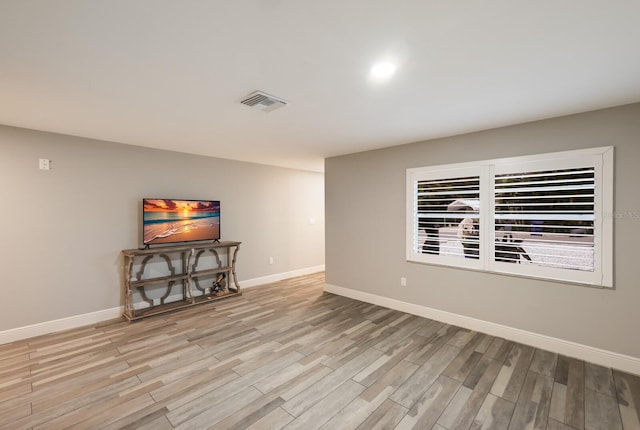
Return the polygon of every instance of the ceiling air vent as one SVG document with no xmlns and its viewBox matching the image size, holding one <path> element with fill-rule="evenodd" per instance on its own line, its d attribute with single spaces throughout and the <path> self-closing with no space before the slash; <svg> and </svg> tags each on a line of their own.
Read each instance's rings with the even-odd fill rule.
<svg viewBox="0 0 640 430">
<path fill-rule="evenodd" d="M 241 103 L 254 108 L 265 112 L 269 112 L 284 106 L 288 103 L 286 100 L 264 93 L 260 91 L 256 91 L 246 97 L 240 101 Z"/>
</svg>

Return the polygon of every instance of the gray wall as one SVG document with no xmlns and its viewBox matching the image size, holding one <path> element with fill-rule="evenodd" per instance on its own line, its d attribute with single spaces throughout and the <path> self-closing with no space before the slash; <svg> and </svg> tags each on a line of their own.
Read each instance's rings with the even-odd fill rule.
<svg viewBox="0 0 640 430">
<path fill-rule="evenodd" d="M 638 247 L 640 238 L 640 103 L 610 109 L 373 151 L 327 159 L 325 164 L 326 250 L 326 275 L 328 284 L 399 300 L 633 356 L 640 357 L 638 330 L 640 326 L 640 293 Z M 608 290 L 405 262 L 405 185 L 407 168 L 525 155 L 608 145 L 615 146 L 615 237 L 614 290 Z M 408 286 L 402 289 L 398 283 L 401 276 L 407 276 Z"/>
<path fill-rule="evenodd" d="M 3 204 L 1 212 L 0 278 L 2 293 L 0 304 L 0 331 L 121 306 L 120 250 L 138 247 L 141 240 L 141 201 L 143 197 L 190 199 L 216 199 L 221 201 L 222 240 L 243 241 L 238 257 L 237 272 L 240 281 L 307 268 L 324 264 L 324 183 L 322 174 L 144 148 L 16 128 L 0 126 L 0 194 Z M 53 169 L 45 172 L 38 169 L 38 158 L 51 158 Z M 274 265 L 267 264 L 269 256 L 274 256 Z M 309 224 L 310 218 L 316 218 L 316 224 Z"/>
</svg>

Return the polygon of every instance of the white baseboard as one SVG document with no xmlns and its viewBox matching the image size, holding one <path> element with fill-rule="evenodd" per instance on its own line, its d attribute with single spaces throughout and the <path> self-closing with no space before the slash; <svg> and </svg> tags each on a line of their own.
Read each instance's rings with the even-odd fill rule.
<svg viewBox="0 0 640 430">
<path fill-rule="evenodd" d="M 545 350 L 558 353 L 592 363 L 640 375 L 640 358 L 629 356 L 576 343 L 511 327 L 410 303 L 329 284 L 325 284 L 324 291 L 354 299 L 442 322 L 528 345 Z"/>
<path fill-rule="evenodd" d="M 2 331 L 0 331 L 0 345 L 3 344 L 33 337 L 60 331 L 98 323 L 121 317 L 123 312 L 122 306 L 99 311 L 35 324 Z M 325 265 L 320 265 L 287 272 L 275 274 L 257 278 L 239 281 L 241 288 L 249 288 L 260 285 L 279 281 L 285 279 L 324 271 Z"/>
<path fill-rule="evenodd" d="M 51 333 L 93 324 L 121 317 L 122 313 L 122 307 L 118 307 L 99 311 L 35 324 L 2 331 L 0 333 L 0 344 L 3 344 L 33 337 Z"/>
<path fill-rule="evenodd" d="M 247 288 L 251 288 L 257 286 L 271 283 L 290 278 L 321 272 L 325 270 L 325 265 L 319 265 L 302 269 L 270 275 L 262 277 L 244 280 L 240 280 L 239 284 L 242 289 Z"/>
</svg>

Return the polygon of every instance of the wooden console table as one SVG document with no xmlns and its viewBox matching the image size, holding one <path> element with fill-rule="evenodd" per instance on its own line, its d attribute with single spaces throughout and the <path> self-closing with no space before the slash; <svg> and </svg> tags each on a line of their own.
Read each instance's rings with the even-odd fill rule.
<svg viewBox="0 0 640 430">
<path fill-rule="evenodd" d="M 123 250 L 125 295 L 124 317 L 131 321 L 141 318 L 241 294 L 235 271 L 236 258 L 241 242 L 225 241 L 213 243 L 158 247 L 146 249 L 135 249 Z"/>
</svg>

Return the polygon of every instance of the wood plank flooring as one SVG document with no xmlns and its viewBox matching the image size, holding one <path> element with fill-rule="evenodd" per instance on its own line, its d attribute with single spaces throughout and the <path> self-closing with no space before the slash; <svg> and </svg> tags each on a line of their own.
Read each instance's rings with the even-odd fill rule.
<svg viewBox="0 0 640 430">
<path fill-rule="evenodd" d="M 246 290 L 242 296 L 131 323 L 118 321 L 52 334 L 0 346 L 0 429 L 269 429 L 362 429 L 552 429 L 640 429 L 640 377 L 465 329 L 322 292 L 324 275 L 319 273 Z"/>
</svg>

